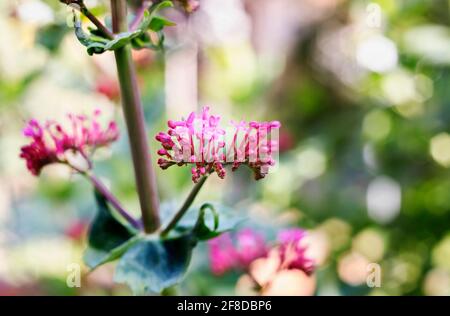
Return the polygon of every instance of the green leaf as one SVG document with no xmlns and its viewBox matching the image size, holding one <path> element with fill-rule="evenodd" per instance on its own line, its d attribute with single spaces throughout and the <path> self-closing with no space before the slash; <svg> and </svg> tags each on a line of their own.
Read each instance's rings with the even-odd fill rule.
<svg viewBox="0 0 450 316">
<path fill-rule="evenodd" d="M 144 13 L 144 16 L 138 28 L 139 29 L 143 31 L 147 31 L 150 27 L 152 20 L 154 19 L 157 12 L 164 8 L 173 7 L 173 5 L 171 1 L 164 1 L 162 2 L 154 5 L 150 8 L 150 12 L 146 10 Z M 174 22 L 166 21 L 172 23 Z"/>
<path fill-rule="evenodd" d="M 161 9 L 174 6 L 171 1 L 164 1 L 154 5 L 150 8 L 150 12 L 145 10 L 143 19 L 137 30 L 128 32 L 124 32 L 117 35 L 111 40 L 104 38 L 99 30 L 95 29 L 89 29 L 90 33 L 86 33 L 83 29 L 80 20 L 76 14 L 74 14 L 74 25 L 76 37 L 82 45 L 86 47 L 89 55 L 104 53 L 106 51 L 113 51 L 131 43 L 134 49 L 148 48 L 156 50 L 161 49 L 164 41 L 164 36 L 161 31 L 166 26 L 171 26 L 176 24 L 162 17 L 154 15 Z M 151 37 L 145 33 L 150 29 L 158 33 L 158 43 L 153 43 Z"/>
<path fill-rule="evenodd" d="M 174 26 L 177 24 L 160 16 L 155 16 L 151 21 L 149 27 L 152 30 L 156 32 L 158 32 L 162 30 L 165 26 Z"/>
<path fill-rule="evenodd" d="M 131 43 L 134 49 L 140 49 L 147 48 L 155 50 L 157 50 L 159 49 L 159 45 L 152 42 L 152 40 L 148 34 L 144 32 L 139 36 L 133 39 Z"/>
<path fill-rule="evenodd" d="M 90 27 L 88 27 L 89 35 L 90 40 L 95 41 L 93 42 L 103 43 L 105 44 L 109 42 L 109 39 L 105 38 L 103 32 L 98 29 Z"/>
<path fill-rule="evenodd" d="M 149 237 L 139 241 L 129 249 L 121 258 L 116 268 L 114 280 L 119 283 L 124 283 L 128 285 L 135 295 L 142 295 L 154 293 L 159 293 L 165 289 L 178 284 L 183 278 L 189 266 L 192 251 L 196 244 L 196 239 L 190 234 L 186 234 L 175 238 L 162 240 Z"/>
<path fill-rule="evenodd" d="M 201 241 L 208 240 L 216 237 L 225 232 L 232 230 L 245 219 L 234 211 L 222 206 L 216 207 L 208 202 L 202 205 L 197 213 L 198 215 L 196 222 L 192 230 L 193 234 Z M 192 223 L 192 219 L 187 218 L 183 222 L 182 220 L 178 229 L 187 229 Z M 210 213 L 205 211 L 210 210 Z"/>
<path fill-rule="evenodd" d="M 93 31 L 95 35 L 91 35 L 85 32 L 82 28 L 80 19 L 74 13 L 74 22 L 75 34 L 80 43 L 84 46 L 87 47 L 87 51 L 89 55 L 98 54 L 102 54 L 105 50 L 105 46 L 108 40 L 97 35 L 96 31 Z"/>
<path fill-rule="evenodd" d="M 130 228 L 121 223 L 111 212 L 104 197 L 100 193 L 96 192 L 96 198 L 98 209 L 97 214 L 92 223 L 88 235 L 88 248 L 84 255 L 84 260 L 87 266 L 93 269 L 102 264 L 116 259 L 121 256 L 124 252 L 138 240 Z"/>
<path fill-rule="evenodd" d="M 76 14 L 74 14 L 74 24 L 75 34 L 80 43 L 86 47 L 93 43 L 88 34 L 85 32 L 84 31 L 81 24 L 81 20 L 78 18 Z"/>
<path fill-rule="evenodd" d="M 142 236 L 135 236 L 109 251 L 110 252 L 90 247 L 87 248 L 84 254 L 83 259 L 88 266 L 92 269 L 94 269 L 99 266 L 106 263 L 119 259 L 129 248 L 142 238 Z"/>
<path fill-rule="evenodd" d="M 196 224 L 193 228 L 193 234 L 200 240 L 207 240 L 218 236 L 222 232 L 218 231 L 219 227 L 219 215 L 215 209 L 214 206 L 208 203 L 204 203 L 200 208 L 199 213 Z M 207 210 L 211 210 L 213 217 L 213 227 L 208 226 L 205 216 Z"/>
<path fill-rule="evenodd" d="M 135 38 L 132 40 L 132 44 L 134 49 L 141 49 L 146 48 L 156 50 L 163 50 L 164 39 L 164 35 L 162 31 L 155 33 L 158 35 L 158 39 L 156 43 L 154 43 L 152 39 L 148 34 L 144 32 L 140 36 Z"/>
<path fill-rule="evenodd" d="M 89 55 L 98 54 L 100 54 L 104 52 L 105 50 L 105 45 L 101 43 L 99 43 L 93 42 L 87 46 L 87 51 Z"/>
<path fill-rule="evenodd" d="M 52 53 L 55 53 L 58 49 L 64 37 L 67 32 L 67 28 L 65 24 L 52 24 L 39 29 L 36 35 L 36 42 L 44 47 Z"/>
<path fill-rule="evenodd" d="M 165 8 L 173 7 L 174 6 L 172 2 L 173 1 L 164 1 L 151 7 L 151 9 L 150 9 L 152 13 L 155 13 Z"/>
<path fill-rule="evenodd" d="M 140 236 L 128 244 L 117 250 L 115 257 L 121 257 L 117 266 L 114 278 L 115 282 L 127 284 L 136 296 L 160 292 L 181 282 L 188 268 L 192 252 L 198 241 L 204 241 L 215 237 L 226 231 L 233 229 L 243 218 L 230 209 L 223 206 L 217 206 L 207 203 L 198 208 L 192 208 L 185 214 L 172 232 L 165 238 L 155 235 Z M 164 228 L 178 210 L 178 204 L 173 202 L 161 203 L 161 217 Z"/>
<path fill-rule="evenodd" d="M 140 30 L 136 30 L 136 31 L 120 33 L 112 40 L 107 43 L 104 47 L 105 50 L 115 50 L 120 48 L 126 45 L 131 42 L 132 39 L 137 37 L 137 36 L 141 35 L 141 31 Z"/>
<path fill-rule="evenodd" d="M 238 224 L 242 222 L 245 218 L 235 211 L 223 205 L 214 203 L 215 204 L 205 203 L 200 208 L 194 207 L 188 210 L 169 235 L 173 237 L 181 234 L 192 233 L 198 240 L 203 241 L 216 237 L 223 233 L 234 229 Z M 161 210 L 162 226 L 165 227 L 173 217 L 179 206 L 173 202 L 166 202 L 161 205 Z"/>
</svg>

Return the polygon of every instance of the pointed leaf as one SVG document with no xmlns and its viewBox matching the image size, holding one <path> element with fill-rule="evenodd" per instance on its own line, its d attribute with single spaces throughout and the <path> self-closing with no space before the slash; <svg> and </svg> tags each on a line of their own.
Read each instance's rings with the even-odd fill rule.
<svg viewBox="0 0 450 316">
<path fill-rule="evenodd" d="M 105 50 L 105 45 L 101 43 L 92 42 L 92 43 L 87 46 L 87 51 L 89 55 L 98 54 L 100 54 L 104 52 Z"/>
<path fill-rule="evenodd" d="M 119 283 L 124 283 L 128 285 L 135 295 L 141 295 L 153 293 L 159 293 L 163 290 L 179 283 L 183 278 L 187 270 L 189 265 L 193 247 L 195 247 L 196 241 L 192 235 L 187 234 L 175 238 L 163 240 L 157 239 L 147 238 L 138 242 L 127 251 L 122 257 L 117 265 L 114 280 Z"/>
<path fill-rule="evenodd" d="M 218 231 L 219 225 L 219 215 L 216 211 L 213 205 L 208 203 L 204 203 L 200 208 L 199 213 L 196 224 L 193 229 L 193 234 L 200 240 L 206 240 L 217 237 L 221 232 Z M 213 216 L 213 227 L 208 226 L 208 224 L 205 218 L 206 213 L 207 209 L 211 211 Z"/>
<path fill-rule="evenodd" d="M 107 43 L 104 47 L 105 50 L 115 50 L 120 48 L 126 45 L 131 42 L 132 39 L 142 34 L 140 30 L 136 30 L 136 31 L 120 33 L 112 40 Z"/>
<path fill-rule="evenodd" d="M 144 16 L 138 28 L 139 29 L 143 31 L 144 31 L 148 30 L 150 26 L 152 21 L 155 17 L 156 13 L 160 10 L 164 8 L 173 7 L 173 5 L 171 1 L 163 1 L 163 2 L 153 5 L 150 9 L 150 11 L 144 11 Z"/>
<path fill-rule="evenodd" d="M 80 43 L 85 46 L 88 46 L 93 43 L 92 42 L 90 39 L 88 34 L 83 30 L 81 24 L 81 20 L 76 16 L 78 15 L 74 14 L 74 24 L 75 34 Z"/>
<path fill-rule="evenodd" d="M 96 198 L 98 209 L 97 214 L 92 223 L 88 235 L 88 248 L 84 255 L 84 260 L 87 266 L 93 269 L 99 265 L 116 259 L 130 246 L 134 243 L 132 239 L 134 235 L 131 229 L 119 222 L 111 212 L 104 197 L 100 193 L 96 192 Z"/>
<path fill-rule="evenodd" d="M 36 43 L 41 45 L 47 49 L 52 53 L 55 53 L 59 48 L 62 41 L 68 30 L 65 24 L 53 24 L 46 26 L 39 29 L 36 35 Z"/>
<path fill-rule="evenodd" d="M 87 47 L 87 51 L 89 55 L 100 54 L 105 51 L 104 45 L 105 46 L 108 40 L 100 37 L 96 35 L 91 35 L 85 32 L 82 28 L 80 19 L 74 13 L 74 22 L 75 34 L 80 43 L 84 46 Z"/>
<path fill-rule="evenodd" d="M 142 238 L 141 236 L 135 236 L 116 247 L 109 251 L 109 252 L 90 247 L 87 248 L 83 256 L 83 259 L 88 266 L 92 269 L 94 269 L 99 266 L 106 263 L 119 259 L 129 248 Z"/>
<path fill-rule="evenodd" d="M 222 205 L 216 205 L 205 203 L 198 210 L 196 209 L 189 210 L 187 213 L 178 224 L 175 230 L 181 233 L 188 231 L 192 231 L 197 238 L 202 241 L 216 237 L 225 232 L 232 230 L 245 219 L 234 211 Z M 207 212 L 208 209 L 211 212 Z"/>
<path fill-rule="evenodd" d="M 160 16 L 155 16 L 151 21 L 149 27 L 152 30 L 156 32 L 160 31 L 166 26 L 174 26 L 177 24 Z"/>
<path fill-rule="evenodd" d="M 147 48 L 155 50 L 158 50 L 159 46 L 156 44 L 154 44 L 150 36 L 145 32 L 144 31 L 141 35 L 133 39 L 131 43 L 134 49 L 140 49 Z"/>
</svg>

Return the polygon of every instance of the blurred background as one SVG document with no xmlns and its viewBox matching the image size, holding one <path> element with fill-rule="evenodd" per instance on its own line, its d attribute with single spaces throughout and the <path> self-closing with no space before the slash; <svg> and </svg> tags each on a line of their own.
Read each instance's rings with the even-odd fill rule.
<svg viewBox="0 0 450 316">
<path fill-rule="evenodd" d="M 176 119 L 207 104 L 225 119 L 278 120 L 283 124 L 280 134 L 280 159 L 277 171 L 257 183 L 244 168 L 222 180 L 212 176 L 196 201 L 219 201 L 228 207 L 238 209 L 250 219 L 246 224 L 270 232 L 278 227 L 297 226 L 309 230 L 309 252 L 319 265 L 312 280 L 294 284 L 300 293 L 323 295 L 450 295 L 450 13 L 450 0 L 353 0 L 200 0 L 200 9 L 191 15 L 171 9 L 165 12 L 178 26 L 167 29 L 165 54 L 139 50 L 133 54 L 137 66 L 152 150 L 156 152 L 157 144 L 153 137 L 158 131 L 165 130 L 168 118 Z M 89 273 L 82 263 L 86 226 L 95 213 L 95 203 L 90 184 L 59 166 L 47 167 L 39 178 L 32 177 L 19 157 L 19 148 L 27 142 L 20 132 L 28 118 L 59 119 L 67 112 L 89 113 L 97 107 L 116 118 L 124 131 L 113 57 L 111 53 L 89 57 L 68 26 L 71 11 L 55 0 L 5 0 L 0 5 L 0 295 L 123 295 L 131 293 L 126 287 L 113 284 L 113 263 Z M 111 149 L 97 153 L 96 171 L 130 210 L 139 212 L 126 136 L 123 132 L 120 139 Z M 204 246 L 198 248 L 180 293 L 195 295 L 231 295 L 243 293 L 239 274 L 215 276 L 209 272 L 207 250 Z M 166 201 L 181 201 L 192 186 L 189 169 L 171 168 L 165 171 L 157 170 L 161 198 Z M 72 262 L 80 264 L 82 271 L 82 288 L 69 288 L 65 283 Z M 365 283 L 370 262 L 381 266 L 381 286 L 371 288 Z M 86 5 L 101 17 L 108 13 L 108 1 L 86 0 Z"/>
</svg>

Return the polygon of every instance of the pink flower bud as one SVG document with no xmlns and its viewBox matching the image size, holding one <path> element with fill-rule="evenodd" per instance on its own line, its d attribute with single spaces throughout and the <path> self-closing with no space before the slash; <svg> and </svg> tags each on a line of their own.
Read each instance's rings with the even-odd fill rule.
<svg viewBox="0 0 450 316">
<path fill-rule="evenodd" d="M 168 155 L 168 153 L 166 149 L 159 149 L 157 153 L 159 154 L 157 155 L 163 156 Z"/>
</svg>

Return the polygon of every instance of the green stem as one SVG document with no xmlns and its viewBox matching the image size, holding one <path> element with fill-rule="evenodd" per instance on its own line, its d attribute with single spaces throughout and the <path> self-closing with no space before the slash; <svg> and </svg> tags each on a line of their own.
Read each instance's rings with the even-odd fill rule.
<svg viewBox="0 0 450 316">
<path fill-rule="evenodd" d="M 105 36 L 110 39 L 114 39 L 114 36 L 109 29 L 92 14 L 85 5 L 84 2 L 80 2 L 80 12 L 88 18 L 103 34 Z"/>
<path fill-rule="evenodd" d="M 196 183 L 185 201 L 173 218 L 166 227 L 161 233 L 161 236 L 165 236 L 175 227 L 178 222 L 183 216 L 192 204 L 195 198 L 206 181 L 206 180 L 208 176 L 204 176 L 204 177 L 200 179 L 198 183 Z"/>
<path fill-rule="evenodd" d="M 95 176 L 92 171 L 92 162 L 84 153 L 82 154 L 88 163 L 90 169 L 84 170 L 66 161 L 62 162 L 80 174 L 88 179 L 96 190 L 115 208 L 117 212 L 135 228 L 139 230 L 142 228 L 140 223 L 135 219 L 126 211 L 112 192 Z"/>
<path fill-rule="evenodd" d="M 72 9 L 77 9 L 94 24 L 103 35 L 109 39 L 113 39 L 114 38 L 114 34 L 99 20 L 93 15 L 85 5 L 83 0 L 60 0 L 60 3 L 61 2 L 72 7 Z"/>
<path fill-rule="evenodd" d="M 139 222 L 134 219 L 122 206 L 116 197 L 108 190 L 104 184 L 91 173 L 85 173 L 85 175 L 91 182 L 97 191 L 104 196 L 104 197 L 118 212 L 123 218 L 129 222 L 132 226 L 138 230 L 142 228 Z"/>
<path fill-rule="evenodd" d="M 151 164 L 150 150 L 147 141 L 144 115 L 136 78 L 136 73 L 132 59 L 129 44 L 123 47 L 114 51 L 120 86 L 123 110 L 126 122 L 129 138 L 136 182 L 137 191 L 139 198 L 144 228 L 145 232 L 151 233 L 157 230 L 160 224 L 159 213 L 159 201 L 156 183 L 156 178 L 155 173 Z M 111 5 L 113 28 L 113 33 L 126 32 L 128 28 L 127 23 L 127 13 L 126 0 L 111 0 Z"/>
</svg>

